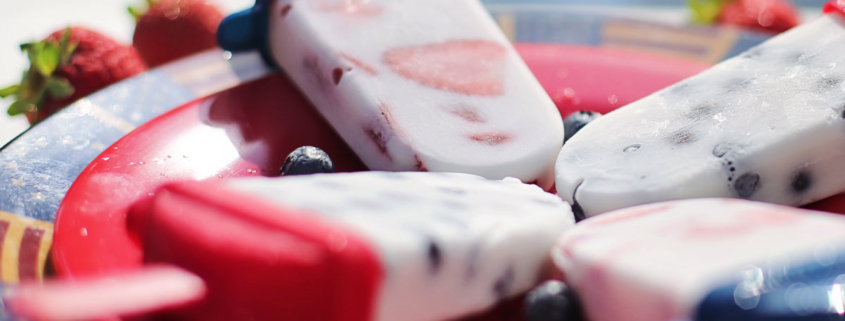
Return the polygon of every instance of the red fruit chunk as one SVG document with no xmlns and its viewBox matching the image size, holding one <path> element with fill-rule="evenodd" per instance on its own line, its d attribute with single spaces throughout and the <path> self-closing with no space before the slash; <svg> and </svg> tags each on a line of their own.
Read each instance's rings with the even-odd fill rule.
<svg viewBox="0 0 845 321">
<path fill-rule="evenodd" d="M 837 0 L 835 1 L 831 1 L 825 4 L 824 9 L 824 13 L 828 14 L 831 13 L 838 13 L 844 16 L 845 16 L 845 0 Z"/>
<path fill-rule="evenodd" d="M 347 60 L 357 67 L 362 69 L 369 74 L 374 76 L 378 74 L 377 70 L 372 66 L 360 60 L 345 53 L 341 53 L 341 57 L 345 58 Z"/>
<path fill-rule="evenodd" d="M 499 145 L 506 142 L 511 138 L 510 135 L 505 134 L 501 133 L 486 133 L 482 134 L 475 134 L 470 136 L 471 140 L 487 145 L 494 146 Z"/>
<path fill-rule="evenodd" d="M 495 42 L 483 40 L 466 40 L 462 41 L 453 41 L 416 47 L 392 49 L 384 54 L 384 61 L 391 69 L 403 77 L 434 88 L 470 95 L 487 96 L 498 96 L 504 94 L 503 64 L 507 53 L 506 48 Z"/>
<path fill-rule="evenodd" d="M 167 186 L 159 190 L 154 197 L 135 206 L 127 220 L 129 229 L 143 245 L 145 263 L 171 263 L 198 275 L 206 283 L 206 297 L 197 303 L 166 314 L 179 320 L 225 321 L 238 320 L 279 320 L 364 321 L 373 319 L 377 293 L 382 277 L 381 266 L 371 247 L 361 238 L 338 226 L 297 210 L 280 208 L 253 197 L 223 190 L 213 184 L 192 182 Z"/>
<path fill-rule="evenodd" d="M 336 13 L 346 14 L 347 15 L 369 17 L 376 16 L 382 13 L 382 7 L 370 2 L 370 0 L 321 0 L 314 2 L 320 10 Z"/>
<path fill-rule="evenodd" d="M 473 123 L 484 123 L 485 121 L 484 117 L 479 114 L 476 109 L 468 106 L 459 106 L 459 107 L 452 109 L 451 112 L 454 115 L 459 117 L 468 122 Z"/>
</svg>

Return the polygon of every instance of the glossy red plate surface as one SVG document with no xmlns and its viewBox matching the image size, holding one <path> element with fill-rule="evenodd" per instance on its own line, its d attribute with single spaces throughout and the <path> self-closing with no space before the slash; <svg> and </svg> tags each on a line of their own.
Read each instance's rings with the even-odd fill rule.
<svg viewBox="0 0 845 321">
<path fill-rule="evenodd" d="M 198 180 L 257 175 L 273 176 L 277 174 L 287 154 L 298 146 L 313 145 L 324 149 L 332 158 L 338 171 L 356 171 L 367 169 L 283 76 L 275 75 L 184 105 L 140 127 L 110 147 L 85 169 L 68 192 L 57 214 L 52 261 L 61 277 L 95 276 L 142 265 L 140 248 L 128 237 L 124 223 L 126 211 L 131 204 L 148 196 L 162 184 L 180 180 Z M 520 45 L 519 52 L 557 104 L 563 116 L 582 108 L 605 113 L 705 69 L 706 65 L 663 57 L 597 48 L 550 45 Z"/>
</svg>

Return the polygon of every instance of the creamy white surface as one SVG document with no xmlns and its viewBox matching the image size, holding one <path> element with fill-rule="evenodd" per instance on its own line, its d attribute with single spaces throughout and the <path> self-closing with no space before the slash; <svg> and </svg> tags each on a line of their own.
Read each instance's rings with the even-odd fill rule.
<svg viewBox="0 0 845 321">
<path fill-rule="evenodd" d="M 629 206 L 667 200 L 702 197 L 738 197 L 774 203 L 794 205 L 804 204 L 845 191 L 845 61 L 845 23 L 839 15 L 827 15 L 781 35 L 748 52 L 641 100 L 619 109 L 586 126 L 562 148 L 556 166 L 557 189 L 561 197 L 570 202 L 577 202 L 588 216 Z M 751 182 L 755 174 L 758 178 L 756 188 L 737 188 L 738 181 Z M 798 177 L 803 174 L 809 181 L 800 182 Z"/>
<path fill-rule="evenodd" d="M 563 135 L 559 114 L 555 106 L 485 10 L 476 0 L 388 0 L 352 1 L 379 6 L 381 13 L 375 16 L 362 16 L 319 10 L 320 5 L 333 5 L 344 2 L 339 0 L 306 1 L 296 0 L 278 0 L 271 12 L 270 32 L 271 47 L 276 60 L 367 165 L 374 170 L 417 170 L 420 161 L 428 171 L 463 172 L 495 179 L 515 177 L 527 182 L 537 180 L 546 188 L 552 184 L 552 169 Z M 502 74 L 504 93 L 500 96 L 470 95 L 433 88 L 403 77 L 385 64 L 385 53 L 391 50 L 439 44 L 465 40 L 482 40 L 501 45 L 505 52 Z M 331 81 L 334 68 L 349 68 L 338 85 L 321 86 L 303 62 L 310 57 L 318 57 L 320 77 Z M 506 143 L 489 146 L 472 141 L 468 136 L 475 133 L 505 133 L 513 136 Z M 487 123 L 470 123 L 450 114 L 449 110 L 464 105 L 475 107 Z M 364 130 L 373 127 L 385 137 L 387 153 L 381 153 Z M 358 67 L 343 55 L 352 57 L 373 67 L 378 75 L 373 75 Z M 383 104 L 391 108 L 391 123 L 387 125 L 379 107 Z M 286 5 L 292 5 L 286 16 L 279 14 Z"/>
<path fill-rule="evenodd" d="M 349 227 L 372 242 L 383 264 L 385 276 L 377 308 L 377 321 L 434 321 L 450 319 L 489 308 L 502 299 L 528 290 L 539 278 L 550 249 L 558 237 L 575 223 L 569 205 L 536 186 L 523 184 L 516 180 L 494 181 L 467 174 L 366 172 L 353 174 L 333 174 L 233 180 L 228 183 L 232 189 L 259 196 L 286 206 L 307 210 Z M 433 243 L 438 249 L 439 264 L 432 261 L 431 248 Z"/>
<path fill-rule="evenodd" d="M 578 291 L 592 321 L 650 321 L 689 318 L 694 307 L 708 292 L 735 279 L 739 273 L 757 268 L 780 267 L 826 259 L 826 255 L 836 255 L 836 250 L 845 247 L 845 216 L 749 201 L 732 199 L 695 199 L 652 204 L 616 211 L 583 221 L 564 235 L 552 252 L 553 259 L 566 276 L 566 282 Z"/>
</svg>

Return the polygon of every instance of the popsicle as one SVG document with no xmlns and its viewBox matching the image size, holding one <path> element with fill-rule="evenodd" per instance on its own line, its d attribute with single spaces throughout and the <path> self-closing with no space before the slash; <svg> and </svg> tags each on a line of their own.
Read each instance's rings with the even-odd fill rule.
<svg viewBox="0 0 845 321">
<path fill-rule="evenodd" d="M 610 113 L 586 126 L 562 147 L 556 166 L 556 187 L 559 194 L 587 216 L 635 205 L 669 200 L 702 197 L 733 197 L 789 205 L 802 205 L 845 191 L 845 141 L 845 54 L 845 18 L 832 2 L 828 14 L 785 33 L 704 72 Z"/>
<path fill-rule="evenodd" d="M 264 27 L 259 23 L 252 25 L 243 19 L 267 20 L 265 56 L 281 67 L 370 169 L 390 171 L 425 171 L 470 173 L 493 179 L 513 177 L 549 188 L 553 183 L 553 165 L 563 139 L 563 127 L 556 107 L 478 0 L 281 0 L 272 2 L 259 0 L 253 12 L 233 16 L 222 22 L 219 34 L 221 45 L 230 50 L 243 49 L 251 38 L 238 36 L 238 30 Z"/>
<path fill-rule="evenodd" d="M 138 205 L 129 216 L 129 227 L 143 245 L 145 262 L 176 265 L 201 277 L 208 288 L 205 298 L 197 305 L 174 313 L 179 320 L 237 320 L 250 316 L 250 320 L 376 320 L 434 321 L 452 319 L 489 308 L 504 299 L 526 291 L 553 271 L 548 253 L 559 235 L 575 223 L 569 204 L 535 186 L 521 183 L 514 178 L 494 182 L 471 174 L 363 172 L 351 174 L 323 174 L 180 184 L 163 188 L 150 200 Z"/>
<path fill-rule="evenodd" d="M 845 250 L 826 248 L 822 255 L 808 262 L 799 263 L 789 266 L 778 266 L 748 269 L 744 271 L 739 279 L 713 291 L 697 306 L 693 320 L 699 321 L 821 321 L 841 319 L 845 311 L 845 294 L 843 287 L 845 283 Z"/>
<path fill-rule="evenodd" d="M 806 262 L 835 263 L 840 250 L 845 249 L 845 216 L 737 199 L 695 199 L 650 204 L 616 211 L 585 220 L 564 234 L 552 252 L 553 259 L 564 275 L 564 280 L 579 296 L 588 319 L 595 321 L 625 320 L 644 321 L 680 320 L 692 318 L 699 303 L 712 291 L 734 281 L 744 280 L 768 270 L 794 273 L 785 267 L 801 265 Z M 739 298 L 750 298 L 756 293 L 752 290 L 737 294 Z M 706 311 L 710 311 L 719 304 L 711 304 Z M 755 280 L 764 283 L 773 279 Z"/>
</svg>

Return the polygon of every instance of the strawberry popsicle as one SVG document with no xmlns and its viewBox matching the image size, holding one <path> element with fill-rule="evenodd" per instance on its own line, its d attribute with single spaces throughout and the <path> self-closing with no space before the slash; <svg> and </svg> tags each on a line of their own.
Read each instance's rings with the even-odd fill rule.
<svg viewBox="0 0 845 321">
<path fill-rule="evenodd" d="M 425 171 L 470 173 L 493 179 L 513 177 L 548 188 L 553 184 L 553 165 L 563 139 L 563 126 L 556 107 L 478 0 L 280 0 L 275 2 L 259 1 L 256 7 L 266 11 L 267 27 L 265 55 L 282 68 L 370 169 L 393 171 Z M 233 17 L 221 25 L 223 48 L 238 47 L 227 42 L 230 27 Z"/>
<path fill-rule="evenodd" d="M 669 200 L 702 197 L 734 197 L 788 205 L 802 205 L 845 191 L 845 70 L 845 15 L 831 13 L 784 33 L 745 53 L 717 65 L 702 73 L 617 110 L 586 126 L 562 147 L 556 166 L 556 188 L 562 198 L 577 206 L 587 216 L 635 205 Z"/>
<path fill-rule="evenodd" d="M 247 314 L 254 320 L 330 320 L 433 321 L 452 319 L 489 308 L 501 300 L 521 293 L 551 274 L 549 252 L 559 235 L 575 223 L 569 205 L 536 186 L 523 184 L 512 178 L 497 182 L 468 174 L 366 172 L 351 174 L 321 174 L 270 179 L 264 178 L 172 185 L 157 192 L 154 198 L 137 206 L 130 215 L 129 226 L 143 243 L 146 262 L 174 264 L 203 278 L 208 292 L 201 303 L 176 313 L 180 320 L 236 320 Z"/>
<path fill-rule="evenodd" d="M 565 281 L 579 296 L 589 320 L 597 321 L 665 321 L 691 318 L 700 302 L 712 291 L 740 278 L 777 267 L 782 272 L 788 272 L 783 267 L 800 266 L 805 262 L 837 262 L 837 251 L 845 248 L 845 216 L 737 199 L 695 199 L 652 204 L 620 210 L 583 221 L 565 233 L 551 253 L 555 263 L 562 271 Z M 710 297 L 706 313 L 721 306 Z M 753 289 L 739 297 L 748 299 L 755 295 Z M 730 320 L 717 317 L 709 320 Z"/>
</svg>

